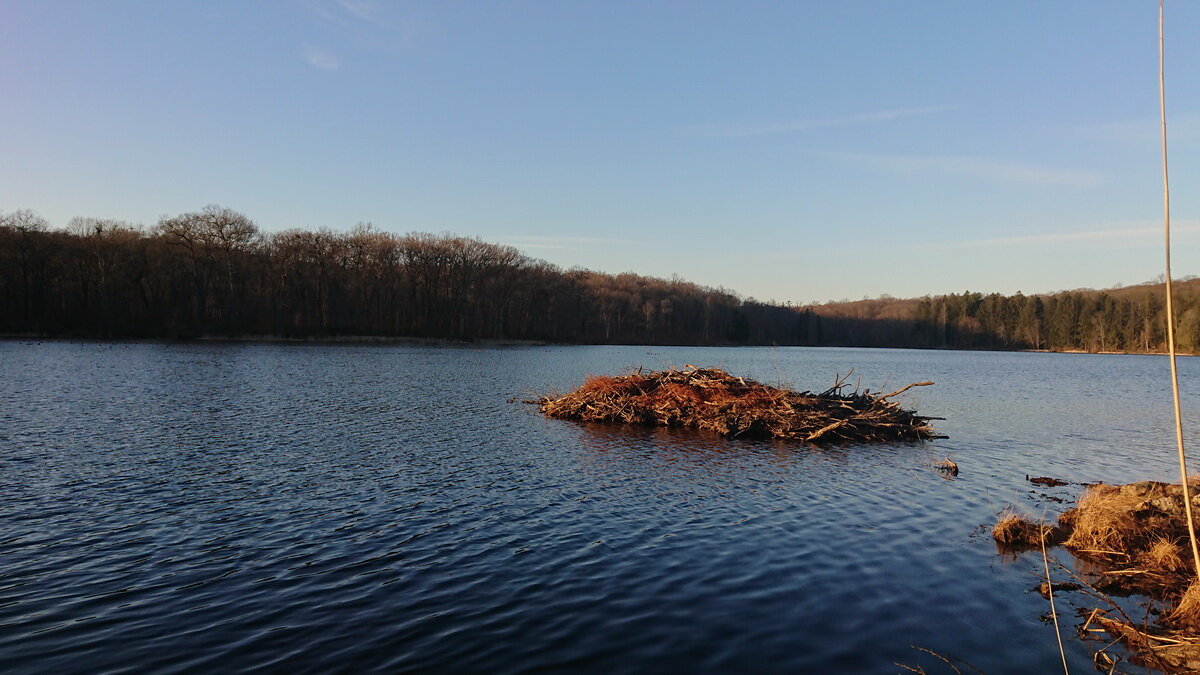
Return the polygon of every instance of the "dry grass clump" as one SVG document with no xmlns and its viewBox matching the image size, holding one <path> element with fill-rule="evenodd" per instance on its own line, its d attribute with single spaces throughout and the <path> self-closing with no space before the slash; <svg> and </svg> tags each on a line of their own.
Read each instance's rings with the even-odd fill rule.
<svg viewBox="0 0 1200 675">
<path fill-rule="evenodd" d="M 1193 631 L 1200 629 L 1200 581 L 1194 581 L 1181 596 L 1175 607 L 1166 619 L 1172 626 Z"/>
<path fill-rule="evenodd" d="M 1053 529 L 1048 525 L 1031 521 L 1009 511 L 1002 515 L 992 530 L 993 537 L 1000 546 L 1010 549 L 1020 549 L 1039 548 L 1044 540 L 1048 542 Z"/>
<path fill-rule="evenodd" d="M 1184 556 L 1184 551 L 1176 541 L 1159 537 L 1139 557 L 1140 566 L 1150 569 L 1159 570 L 1172 574 L 1186 573 L 1188 569 Z"/>
<path fill-rule="evenodd" d="M 841 381 L 824 393 L 799 392 L 773 387 L 732 375 L 719 369 L 692 367 L 644 373 L 640 371 L 624 376 L 590 376 L 579 389 L 560 397 L 545 397 L 537 402 L 542 412 L 551 417 L 588 422 L 618 423 L 693 428 L 712 431 L 728 437 L 780 438 L 827 442 L 938 439 L 928 422 L 934 418 L 918 416 L 889 399 L 911 387 L 928 385 L 932 382 L 918 383 L 884 396 L 865 392 L 844 393 Z"/>
<path fill-rule="evenodd" d="M 1187 537 L 1181 488 L 1177 485 L 1146 481 L 1121 486 L 1095 485 L 1087 491 L 1076 508 L 1064 513 L 1059 522 L 1062 527 L 1070 527 L 1071 533 L 1064 543 L 1065 547 L 1094 560 L 1124 564 L 1139 562 L 1155 573 L 1171 575 L 1188 568 L 1181 557 L 1184 553 L 1175 543 Z"/>
<path fill-rule="evenodd" d="M 1132 514 L 1133 509 L 1142 499 L 1122 493 L 1119 488 L 1107 485 L 1098 485 L 1089 489 L 1084 495 L 1076 508 L 1067 512 L 1066 519 L 1072 526 L 1072 533 L 1064 543 L 1067 548 L 1103 555 L 1125 555 L 1146 535 Z"/>
</svg>

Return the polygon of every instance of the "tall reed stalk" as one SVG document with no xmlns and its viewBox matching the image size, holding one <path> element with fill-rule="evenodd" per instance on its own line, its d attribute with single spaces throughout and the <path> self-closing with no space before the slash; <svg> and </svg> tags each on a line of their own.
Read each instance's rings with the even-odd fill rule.
<svg viewBox="0 0 1200 675">
<path fill-rule="evenodd" d="M 1171 259 L 1170 207 L 1165 98 L 1164 17 L 1164 0 L 1159 1 L 1159 77 L 1164 224 L 1165 252 L 1165 282 L 1167 337 L 1173 398 L 1176 439 L 1184 505 L 1192 553 L 1198 579 L 1200 579 L 1200 547 L 1197 542 L 1189 484 L 1183 430 L 1175 343 Z"/>
</svg>

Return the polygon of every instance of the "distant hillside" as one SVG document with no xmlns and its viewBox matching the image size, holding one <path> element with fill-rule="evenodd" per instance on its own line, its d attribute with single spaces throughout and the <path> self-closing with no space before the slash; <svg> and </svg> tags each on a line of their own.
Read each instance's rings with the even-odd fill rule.
<svg viewBox="0 0 1200 675">
<path fill-rule="evenodd" d="M 1006 295 L 970 292 L 910 299 L 883 298 L 812 305 L 801 308 L 805 344 L 987 349 L 1044 349 L 1058 351 L 1120 352 L 1155 352 L 1165 350 L 1165 319 L 1162 282 L 1102 290 L 1084 289 L 1037 295 Z M 1189 278 L 1175 282 L 1178 347 L 1181 351 L 1200 352 L 1200 279 Z"/>
</svg>

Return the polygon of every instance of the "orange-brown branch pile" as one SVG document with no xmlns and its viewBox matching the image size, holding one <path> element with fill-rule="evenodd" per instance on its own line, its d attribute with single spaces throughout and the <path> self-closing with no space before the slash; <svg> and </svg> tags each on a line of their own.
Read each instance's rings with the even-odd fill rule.
<svg viewBox="0 0 1200 675">
<path fill-rule="evenodd" d="M 916 383 L 891 394 L 845 393 L 841 382 L 821 394 L 776 388 L 733 375 L 719 369 L 691 367 L 644 373 L 640 371 L 624 376 L 592 376 L 579 389 L 560 397 L 546 397 L 537 402 L 543 413 L 552 417 L 579 421 L 698 428 L 731 437 L 782 438 L 816 442 L 850 442 L 938 438 L 928 422 L 932 419 L 904 409 L 890 399 L 913 386 L 928 385 L 932 382 Z"/>
</svg>

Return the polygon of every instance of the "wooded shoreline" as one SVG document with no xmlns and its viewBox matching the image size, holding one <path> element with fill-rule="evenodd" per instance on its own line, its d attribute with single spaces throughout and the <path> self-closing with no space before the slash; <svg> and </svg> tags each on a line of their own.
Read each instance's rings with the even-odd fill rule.
<svg viewBox="0 0 1200 675">
<path fill-rule="evenodd" d="M 244 215 L 217 205 L 161 220 L 151 229 L 111 220 L 77 218 L 58 231 L 31 211 L 0 212 L 0 335 L 25 338 L 362 342 L 417 340 L 546 344 L 763 345 L 1120 353 L 1165 352 L 1165 320 L 1159 283 L 1100 291 L 1080 290 L 1041 295 L 961 293 L 910 299 L 881 298 L 799 306 L 773 304 L 684 280 L 560 268 L 508 246 L 449 234 L 393 234 L 363 224 L 345 232 L 293 229 L 266 234 Z M 1179 351 L 1200 353 L 1200 279 L 1183 279 L 1177 287 Z"/>
<path fill-rule="evenodd" d="M 1090 352 L 1081 350 L 999 349 L 955 347 L 902 347 L 827 345 L 714 344 L 620 343 L 610 342 L 556 343 L 536 340 L 423 338 L 384 336 L 319 336 L 297 337 L 269 336 L 203 336 L 180 338 L 124 338 L 23 334 L 0 334 L 0 342 L 82 342 L 144 344 L 235 343 L 239 344 L 352 345 L 401 345 L 443 347 L 479 347 L 488 348 L 566 346 L 580 347 L 619 346 L 738 348 L 797 347 L 848 349 L 884 349 L 926 351 L 1019 353 L 1034 353 L 1113 356 L 1167 356 L 1166 352 Z M 1200 357 L 1200 353 L 1181 353 L 1177 357 Z"/>
</svg>

